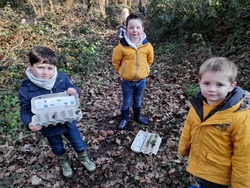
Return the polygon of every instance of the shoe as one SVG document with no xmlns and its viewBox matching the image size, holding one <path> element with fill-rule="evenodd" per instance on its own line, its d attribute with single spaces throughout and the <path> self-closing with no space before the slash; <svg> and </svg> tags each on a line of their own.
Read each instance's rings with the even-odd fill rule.
<svg viewBox="0 0 250 188">
<path fill-rule="evenodd" d="M 136 119 L 134 120 L 141 124 L 146 125 L 148 124 L 148 121 L 144 118 L 141 116 L 140 116 Z"/>
<path fill-rule="evenodd" d="M 128 120 L 123 119 L 118 126 L 118 129 L 122 130 L 125 129 L 126 125 L 127 127 L 128 121 Z"/>
<path fill-rule="evenodd" d="M 122 119 L 119 125 L 118 124 L 118 129 L 123 130 L 121 129 L 125 129 L 126 125 L 127 126 L 129 118 L 129 107 L 128 109 L 122 110 L 121 111 L 121 115 Z"/>
<path fill-rule="evenodd" d="M 73 176 L 73 171 L 71 167 L 71 163 L 69 159 L 68 154 L 66 151 L 63 155 L 59 156 L 58 157 L 59 163 L 61 167 L 63 175 L 64 176 L 67 178 L 69 178 Z"/>
<path fill-rule="evenodd" d="M 92 172 L 96 170 L 96 166 L 94 162 L 90 160 L 90 159 L 87 155 L 86 151 L 82 152 L 84 153 L 78 153 L 78 160 L 81 164 L 85 166 L 86 169 L 90 172 Z"/>
<path fill-rule="evenodd" d="M 144 118 L 142 117 L 140 111 L 140 107 L 133 107 L 134 119 L 135 121 L 141 124 L 146 125 L 148 124 L 148 121 Z"/>
</svg>

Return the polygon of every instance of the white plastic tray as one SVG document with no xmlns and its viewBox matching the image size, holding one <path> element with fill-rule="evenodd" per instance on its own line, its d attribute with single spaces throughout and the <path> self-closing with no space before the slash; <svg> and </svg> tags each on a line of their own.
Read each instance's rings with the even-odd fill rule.
<svg viewBox="0 0 250 188">
<path fill-rule="evenodd" d="M 139 153 L 141 152 L 145 154 L 154 154 L 156 155 L 159 149 L 160 143 L 161 145 L 162 138 L 156 133 L 151 133 L 140 130 L 137 134 L 131 146 L 131 150 L 137 153 Z"/>
<path fill-rule="evenodd" d="M 60 92 L 62 93 L 48 94 L 42 95 L 32 98 L 31 103 L 31 109 L 34 114 L 32 118 L 32 124 L 35 125 L 47 126 L 51 124 L 54 125 L 60 123 L 62 124 L 66 122 L 71 122 L 75 120 L 79 121 L 82 117 L 82 113 L 80 109 L 78 108 L 79 106 L 79 101 L 78 94 L 74 94 L 70 95 L 66 92 Z"/>
</svg>

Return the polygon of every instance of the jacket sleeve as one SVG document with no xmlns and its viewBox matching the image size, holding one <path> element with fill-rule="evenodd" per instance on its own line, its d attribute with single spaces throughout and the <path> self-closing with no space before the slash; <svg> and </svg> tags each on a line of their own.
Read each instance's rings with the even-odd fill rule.
<svg viewBox="0 0 250 188">
<path fill-rule="evenodd" d="M 194 113 L 193 108 L 192 106 L 191 106 L 189 111 L 185 122 L 184 127 L 181 134 L 178 147 L 178 154 L 182 156 L 188 156 L 190 151 L 191 145 L 191 134 L 192 124 L 191 117 L 191 113 Z"/>
<path fill-rule="evenodd" d="M 152 63 L 153 63 L 154 59 L 154 50 L 152 45 L 150 43 L 149 53 L 147 58 L 147 62 L 150 67 Z"/>
<path fill-rule="evenodd" d="M 31 100 L 28 95 L 27 92 L 25 92 L 24 88 L 21 88 L 18 92 L 20 107 L 20 116 L 23 123 L 23 124 L 27 130 L 30 130 L 28 126 L 28 125 L 31 121 L 33 114 L 31 111 Z"/>
<path fill-rule="evenodd" d="M 115 70 L 118 72 L 121 65 L 123 56 L 122 53 L 121 48 L 119 46 L 118 44 L 118 46 L 114 48 L 112 56 L 112 64 Z"/>
<path fill-rule="evenodd" d="M 73 83 L 67 75 L 64 75 L 65 81 L 65 85 L 66 83 L 67 88 L 73 88 L 78 92 L 76 93 L 80 94 L 80 89 L 74 84 Z"/>
<path fill-rule="evenodd" d="M 234 113 L 233 119 L 234 125 L 235 126 L 232 132 L 231 137 L 233 144 L 233 149 L 232 164 L 231 185 L 232 188 L 249 188 L 250 186 L 250 110 L 248 109 L 249 110 L 244 110 Z"/>
</svg>

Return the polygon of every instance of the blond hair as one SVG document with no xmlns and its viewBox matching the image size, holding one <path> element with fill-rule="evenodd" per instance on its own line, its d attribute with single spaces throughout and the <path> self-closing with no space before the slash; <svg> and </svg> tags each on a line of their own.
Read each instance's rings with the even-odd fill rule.
<svg viewBox="0 0 250 188">
<path fill-rule="evenodd" d="M 129 9 L 127 8 L 123 8 L 122 12 L 121 13 L 121 19 L 122 23 L 126 22 L 126 20 L 129 14 Z"/>
<path fill-rule="evenodd" d="M 237 68 L 236 64 L 232 61 L 224 57 L 213 57 L 208 59 L 200 66 L 199 73 L 199 79 L 201 79 L 202 75 L 206 72 L 210 71 L 211 72 L 220 72 L 224 74 L 224 75 L 228 77 L 228 78 L 231 83 L 235 82 L 237 75 Z"/>
</svg>

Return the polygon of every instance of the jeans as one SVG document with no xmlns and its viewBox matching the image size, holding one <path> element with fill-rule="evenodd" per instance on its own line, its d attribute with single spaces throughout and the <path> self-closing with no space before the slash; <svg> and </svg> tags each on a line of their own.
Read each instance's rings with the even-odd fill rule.
<svg viewBox="0 0 250 188">
<path fill-rule="evenodd" d="M 74 125 L 68 127 L 68 131 L 67 131 L 64 133 L 63 134 L 67 140 L 68 140 L 75 150 L 76 152 L 80 153 L 85 151 L 86 149 L 86 144 L 83 140 L 78 128 Z M 66 151 L 64 147 L 63 141 L 62 134 L 58 134 L 60 135 L 50 136 L 52 137 L 47 137 L 48 142 L 51 147 L 53 153 L 57 156 L 63 155 L 65 152 Z M 59 124 L 58 126 L 60 126 Z"/>
<path fill-rule="evenodd" d="M 143 94 L 146 86 L 146 78 L 145 78 L 141 80 L 136 82 L 130 81 L 122 80 L 122 88 L 123 98 L 121 110 L 124 111 L 129 109 L 132 104 L 133 104 L 133 108 L 134 107 L 140 108 Z"/>
</svg>

